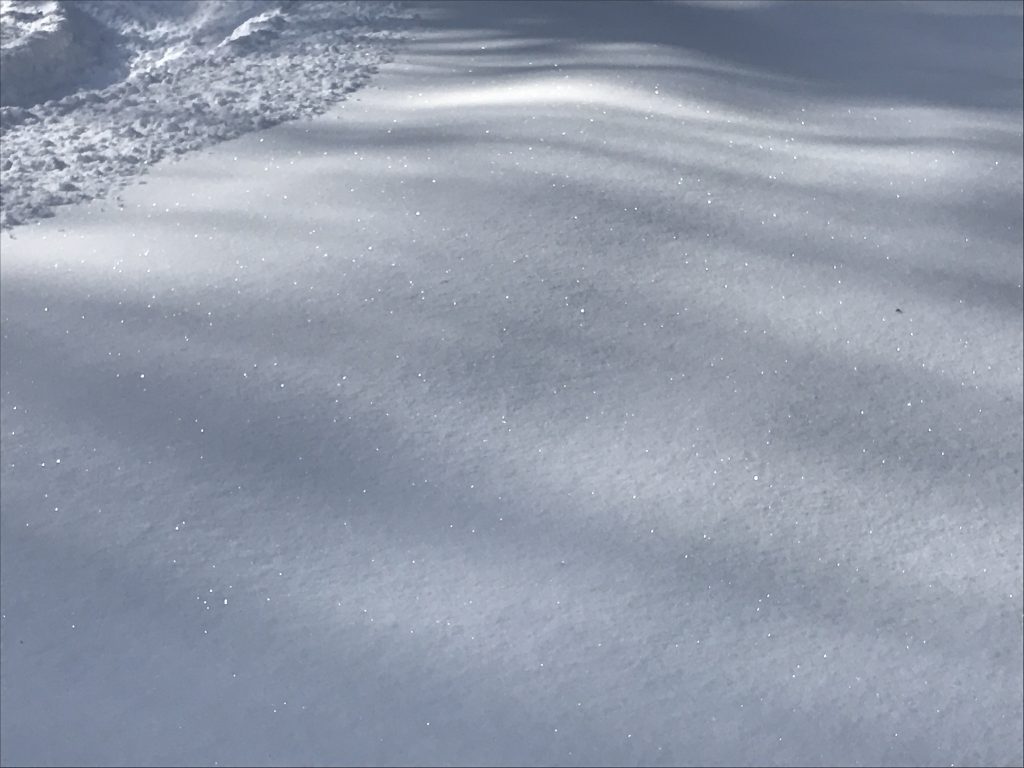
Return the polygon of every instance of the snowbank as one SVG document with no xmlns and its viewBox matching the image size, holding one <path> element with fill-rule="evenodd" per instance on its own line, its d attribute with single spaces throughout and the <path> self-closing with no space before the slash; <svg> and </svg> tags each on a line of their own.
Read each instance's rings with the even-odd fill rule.
<svg viewBox="0 0 1024 768">
<path fill-rule="evenodd" d="M 275 3 L 258 0 L 223 3 L 206 0 L 178 3 L 84 2 L 77 3 L 5 1 L 1 9 L 3 74 L 0 120 L 3 132 L 0 226 L 7 227 L 50 214 L 55 206 L 103 196 L 156 161 L 291 119 L 319 114 L 363 83 L 386 57 L 401 13 L 392 3 L 337 2 Z"/>
</svg>

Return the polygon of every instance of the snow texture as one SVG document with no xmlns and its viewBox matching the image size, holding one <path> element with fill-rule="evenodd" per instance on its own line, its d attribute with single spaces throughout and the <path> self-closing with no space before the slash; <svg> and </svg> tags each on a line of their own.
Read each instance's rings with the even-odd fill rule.
<svg viewBox="0 0 1024 768">
<path fill-rule="evenodd" d="M 3 31 L 0 94 L 0 126 L 4 132 L 0 160 L 1 228 L 51 215 L 55 206 L 106 196 L 162 158 L 177 155 L 288 120 L 319 114 L 363 84 L 387 57 L 401 14 L 391 2 L 267 2 L 263 0 L 134 2 L 130 0 L 60 1 L 2 0 L 0 19 Z"/>
<path fill-rule="evenodd" d="M 0 244 L 2 495 L 0 514 L 0 760 L 3 764 L 362 765 L 1020 765 L 1024 756 L 1022 206 L 1021 3 L 626 3 L 419 3 L 417 26 L 368 85 L 315 119 L 290 121 L 157 164 L 142 183 L 6 232 Z M 298 23 L 289 5 L 253 8 L 212 28 L 201 50 L 214 51 L 250 18 L 247 37 L 285 35 Z M 154 82 L 177 105 L 194 104 L 195 80 Z M 75 108 L 53 125 L 95 130 Z"/>
</svg>

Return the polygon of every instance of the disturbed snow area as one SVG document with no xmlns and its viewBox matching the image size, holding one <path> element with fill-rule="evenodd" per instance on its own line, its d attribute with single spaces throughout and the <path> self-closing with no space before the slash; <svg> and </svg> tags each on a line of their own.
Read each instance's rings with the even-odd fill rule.
<svg viewBox="0 0 1024 768">
<path fill-rule="evenodd" d="M 478 3 L 419 4 L 419 27 L 364 89 L 313 120 L 294 120 L 161 163 L 120 198 L 64 207 L 48 220 L 14 227 L 0 239 L 2 502 L 0 509 L 0 764 L 1020 765 L 1024 759 L 1024 484 L 1022 5 L 1005 3 Z M 204 28 L 202 51 L 292 29 L 268 5 Z"/>
<path fill-rule="evenodd" d="M 4 0 L 0 8 L 2 71 L 0 118 L 4 138 L 0 150 L 0 228 L 48 216 L 56 206 L 105 196 L 164 156 L 174 156 L 283 121 L 319 114 L 364 83 L 388 54 L 403 12 L 390 2 L 270 2 L 266 0 L 151 2 L 124 0 L 84 0 L 80 2 Z"/>
</svg>

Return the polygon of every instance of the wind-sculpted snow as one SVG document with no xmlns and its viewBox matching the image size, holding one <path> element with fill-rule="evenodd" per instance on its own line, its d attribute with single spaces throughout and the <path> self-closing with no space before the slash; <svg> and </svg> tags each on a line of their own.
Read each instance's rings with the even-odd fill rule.
<svg viewBox="0 0 1024 768">
<path fill-rule="evenodd" d="M 402 12 L 392 3 L 328 2 L 271 3 L 264 0 L 126 3 L 115 0 L 70 3 L 5 0 L 0 15 L 4 31 L 0 123 L 4 135 L 0 155 L 0 226 L 7 227 L 51 214 L 55 206 L 105 196 L 161 158 L 175 156 L 284 121 L 319 114 L 364 83 L 387 57 Z"/>
</svg>

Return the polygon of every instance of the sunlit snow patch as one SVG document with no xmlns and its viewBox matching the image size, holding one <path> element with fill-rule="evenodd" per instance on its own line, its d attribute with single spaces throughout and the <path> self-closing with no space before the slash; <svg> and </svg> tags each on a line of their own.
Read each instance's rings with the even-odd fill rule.
<svg viewBox="0 0 1024 768">
<path fill-rule="evenodd" d="M 241 24 L 221 43 L 220 47 L 228 45 L 255 45 L 278 36 L 281 32 L 286 23 L 286 18 L 280 9 L 275 9 L 246 20 Z"/>
</svg>

